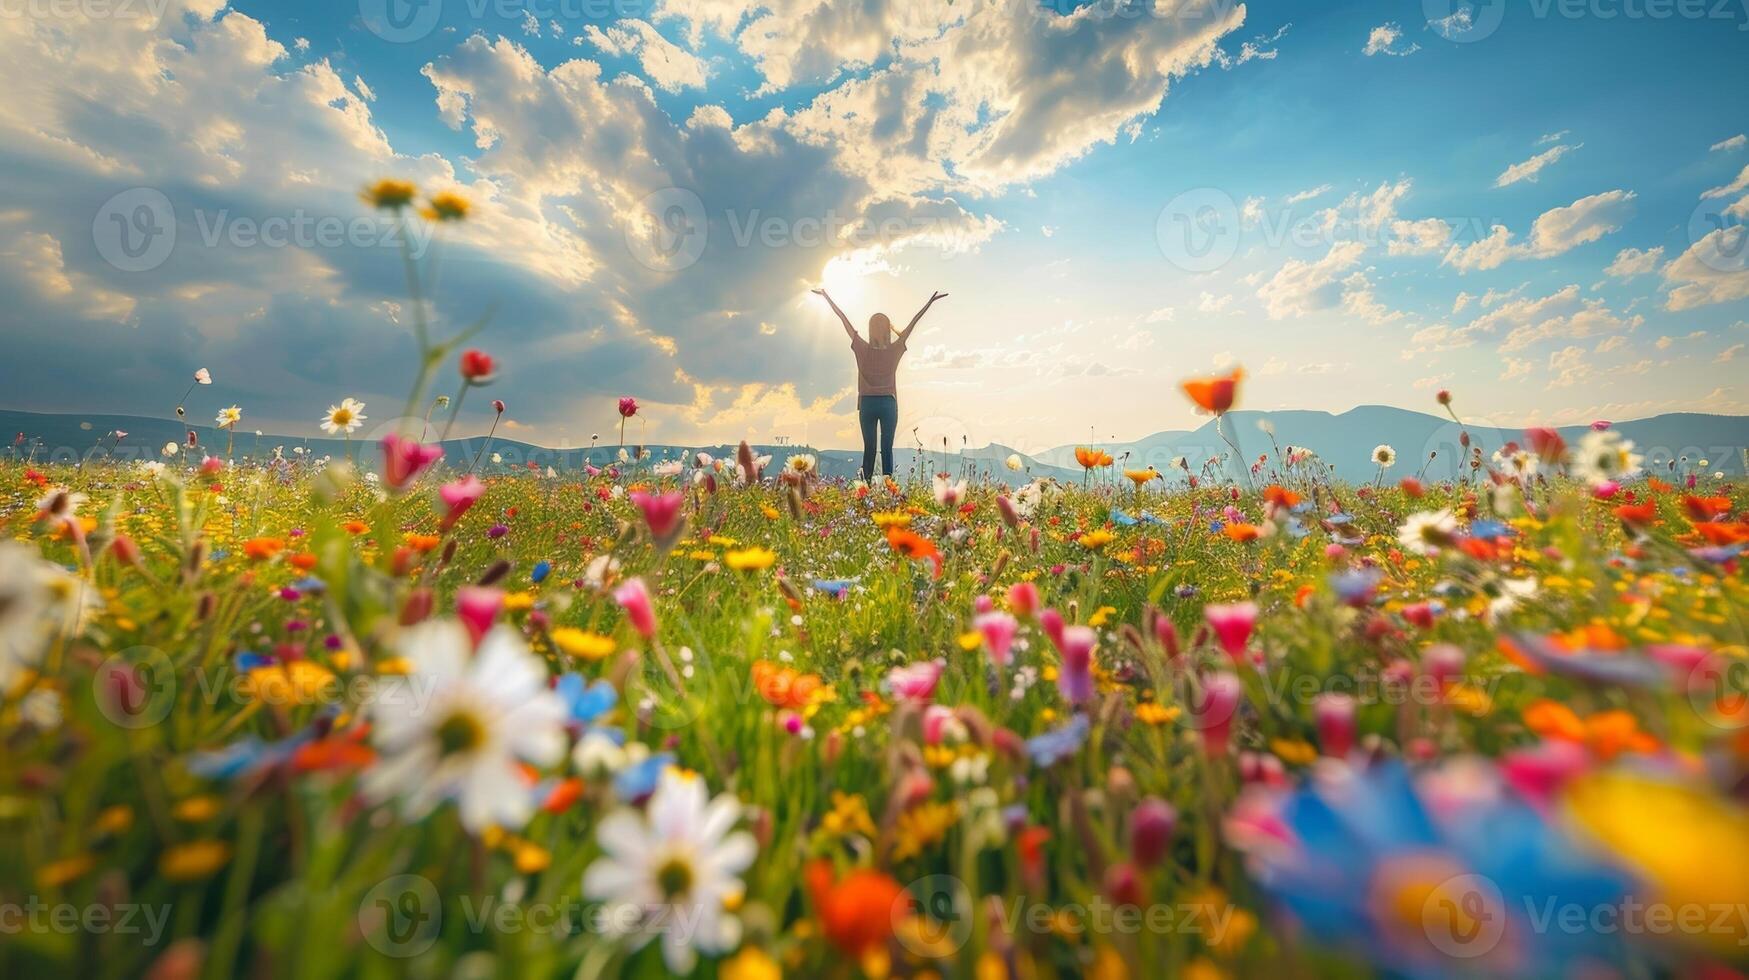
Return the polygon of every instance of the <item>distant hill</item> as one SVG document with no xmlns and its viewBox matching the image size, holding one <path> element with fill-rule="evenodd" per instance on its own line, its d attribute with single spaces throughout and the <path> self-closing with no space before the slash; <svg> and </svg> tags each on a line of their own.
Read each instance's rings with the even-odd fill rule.
<svg viewBox="0 0 1749 980">
<path fill-rule="evenodd" d="M 1247 460 L 1291 446 L 1310 448 L 1345 480 L 1370 481 L 1378 472 L 1369 459 L 1375 446 L 1386 443 L 1398 451 L 1398 464 L 1386 473 L 1391 480 L 1420 473 L 1431 479 L 1451 479 L 1461 458 L 1460 427 L 1449 419 L 1391 407 L 1364 406 L 1339 414 L 1312 411 L 1232 411 L 1225 424 Z M 0 410 L 0 434 L 11 447 L 14 433 L 25 435 L 25 446 L 5 451 L 65 462 L 110 454 L 110 431 L 126 431 L 114 455 L 127 459 L 155 458 L 166 442 L 182 443 L 192 429 L 207 453 L 223 453 L 227 434 L 208 425 L 185 425 L 177 420 L 133 416 L 50 414 Z M 1749 439 L 1749 417 L 1678 413 L 1615 424 L 1615 428 L 1635 443 L 1653 473 L 1667 472 L 1670 461 L 1686 457 L 1691 466 L 1706 458 L 1710 469 L 1743 475 Z M 1015 486 L 1037 475 L 1078 481 L 1082 475 L 1071 445 L 1030 456 L 1020 453 L 1025 470 L 1011 473 L 1003 463 L 1014 450 L 994 444 L 953 453 L 896 448 L 895 464 L 901 474 L 984 473 Z M 1174 457 L 1186 456 L 1194 470 L 1210 457 L 1229 450 L 1210 421 L 1194 431 L 1163 431 L 1129 443 L 1099 445 L 1128 468 L 1152 466 L 1169 475 Z M 234 454 L 239 458 L 265 458 L 280 448 L 290 457 L 300 446 L 310 457 L 351 456 L 370 466 L 376 464 L 376 435 L 352 440 L 261 435 L 248 428 L 235 434 Z M 549 466 L 565 471 L 613 463 L 619 446 L 556 449 L 495 437 L 487 454 L 499 454 L 502 467 Z M 754 448 L 779 463 L 793 453 L 815 452 L 823 475 L 853 477 L 860 467 L 860 451 L 764 445 Z M 1523 429 L 1474 424 L 1466 428 L 1487 454 L 1509 441 L 1523 441 Z M 700 450 L 719 456 L 734 454 L 734 445 L 685 446 L 647 445 L 652 460 L 683 459 Z M 485 444 L 483 437 L 445 442 L 448 463 L 465 467 Z M 1558 429 L 1572 445 L 1589 429 L 1584 425 Z M 1274 432 L 1274 441 L 1259 425 L 1265 421 Z"/>
<path fill-rule="evenodd" d="M 0 436 L 5 442 L 0 454 L 73 464 L 84 458 L 156 459 L 167 442 L 183 445 L 190 430 L 196 434 L 203 454 L 223 455 L 229 434 L 208 424 L 185 424 L 180 420 L 118 415 L 48 414 L 0 410 Z M 605 467 L 617 460 L 618 443 L 586 448 L 553 449 L 497 436 L 487 449 L 484 437 L 444 441 L 447 463 L 464 468 L 485 448 L 482 466 L 489 468 L 492 455 L 500 457 L 499 468 L 552 467 L 560 471 L 580 470 L 585 463 Z M 1013 473 L 1003 464 L 1012 450 L 995 446 L 953 454 L 896 447 L 894 464 L 900 475 L 947 472 L 969 476 L 975 471 L 1017 486 L 1036 475 L 1078 480 L 1079 473 L 1022 458 L 1027 468 Z M 271 434 L 256 436 L 254 428 L 238 428 L 231 446 L 236 459 L 267 459 L 277 450 L 292 458 L 300 448 L 308 458 L 352 458 L 372 467 L 377 463 L 380 433 L 366 427 L 352 441 Z M 754 451 L 772 457 L 776 466 L 792 454 L 811 452 L 817 456 L 821 472 L 828 477 L 855 477 L 861 466 L 861 451 L 758 444 Z M 697 450 L 732 458 L 737 445 L 684 446 L 653 444 L 646 446 L 652 461 L 690 458 Z M 109 434 L 117 430 L 127 433 L 118 446 Z M 13 445 L 21 433 L 25 443 Z"/>
<path fill-rule="evenodd" d="M 1400 457 L 1386 477 L 1396 479 L 1422 472 L 1430 479 L 1451 479 L 1464 453 L 1458 441 L 1463 430 L 1489 454 L 1509 441 L 1524 442 L 1522 426 L 1502 427 L 1477 422 L 1463 427 L 1446 418 L 1385 406 L 1362 406 L 1340 414 L 1314 411 L 1233 411 L 1225 420 L 1226 431 L 1236 440 L 1246 460 L 1290 446 L 1309 448 L 1346 480 L 1359 481 L 1374 479 L 1378 469 L 1369 461 L 1374 448 L 1382 443 L 1393 447 Z M 1686 456 L 1691 466 L 1708 459 L 1710 468 L 1738 476 L 1745 472 L 1744 450 L 1749 446 L 1749 417 L 1676 413 L 1614 424 L 1614 428 L 1636 444 L 1636 450 L 1646 456 L 1649 471 L 1665 473 L 1670 462 Z M 1194 469 L 1211 456 L 1230 451 L 1210 420 L 1195 431 L 1163 431 L 1129 443 L 1099 445 L 1116 458 L 1131 454 L 1122 465 L 1139 469 L 1151 465 L 1166 473 L 1174 457 L 1185 456 Z M 1074 446 L 1064 446 L 1037 454 L 1040 464 L 1074 467 Z M 1586 426 L 1568 426 L 1557 429 L 1571 445 L 1590 429 Z M 1265 421 L 1273 431 L 1274 439 L 1259 426 Z"/>
</svg>

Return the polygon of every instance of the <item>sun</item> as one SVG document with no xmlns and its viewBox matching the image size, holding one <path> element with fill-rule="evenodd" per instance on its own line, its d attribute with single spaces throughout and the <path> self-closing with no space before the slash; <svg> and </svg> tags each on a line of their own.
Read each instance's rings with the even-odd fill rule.
<svg viewBox="0 0 1749 980">
<path fill-rule="evenodd" d="M 864 308 L 874 299 L 874 276 L 890 271 L 885 261 L 865 250 L 858 250 L 833 257 L 827 262 L 821 274 L 821 283 L 839 305 L 859 325 L 873 310 Z"/>
</svg>

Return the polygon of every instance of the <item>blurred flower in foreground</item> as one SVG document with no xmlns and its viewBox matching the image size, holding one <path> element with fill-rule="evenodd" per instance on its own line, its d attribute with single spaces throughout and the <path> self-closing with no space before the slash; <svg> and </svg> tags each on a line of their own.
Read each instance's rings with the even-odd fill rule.
<svg viewBox="0 0 1749 980">
<path fill-rule="evenodd" d="M 692 971 L 700 951 L 711 954 L 729 951 L 740 941 L 740 922 L 724 910 L 740 901 L 744 889 L 739 876 L 751 865 L 758 851 L 752 834 L 733 830 L 741 809 L 732 793 L 709 799 L 703 779 L 695 773 L 665 768 L 643 814 L 624 808 L 607 815 L 597 827 L 596 838 L 604 853 L 585 870 L 582 885 L 586 897 L 606 903 L 605 927 L 628 937 L 639 947 L 660 935 L 664 964 L 677 974 Z"/>
<path fill-rule="evenodd" d="M 533 813 L 535 804 L 518 762 L 552 766 L 566 751 L 564 724 L 570 712 L 565 702 L 548 688 L 546 668 L 511 627 L 497 626 L 486 633 L 475 650 L 466 628 L 457 620 L 435 620 L 405 629 L 398 647 L 414 666 L 411 675 L 386 681 L 383 694 L 372 706 L 373 741 L 383 758 L 366 776 L 365 791 L 376 800 L 399 798 L 409 816 L 423 816 L 444 799 L 456 799 L 463 824 L 477 833 L 490 825 L 519 829 Z"/>
<path fill-rule="evenodd" d="M 1254 878 L 1311 935 L 1362 954 L 1373 964 L 1408 977 L 1472 972 L 1498 976 L 1544 976 L 1578 969 L 1580 956 L 1594 958 L 1596 967 L 1611 962 L 1622 936 L 1594 928 L 1589 914 L 1580 928 L 1553 927 L 1539 916 L 1564 914 L 1560 910 L 1620 907 L 1629 898 L 1630 878 L 1590 857 L 1503 786 L 1489 763 L 1465 759 L 1414 778 L 1403 765 L 1391 761 L 1359 773 L 1339 764 L 1318 774 L 1311 785 L 1295 791 L 1252 789 L 1237 803 L 1227 821 L 1228 838 L 1247 855 Z"/>
</svg>

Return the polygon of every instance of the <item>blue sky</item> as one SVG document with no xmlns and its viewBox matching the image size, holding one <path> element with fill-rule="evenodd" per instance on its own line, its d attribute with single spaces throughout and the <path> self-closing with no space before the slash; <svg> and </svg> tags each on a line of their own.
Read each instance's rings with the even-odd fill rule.
<svg viewBox="0 0 1749 980">
<path fill-rule="evenodd" d="M 1173 388 L 1183 376 L 1244 364 L 1249 407 L 1341 410 L 1369 402 L 1430 409 L 1435 389 L 1451 388 L 1468 415 L 1503 425 L 1638 417 L 1672 410 L 1749 413 L 1749 277 L 1741 245 L 1749 209 L 1749 16 L 1741 2 L 1387 3 L 1168 2 L 1148 6 L 776 0 L 754 12 L 720 0 L 429 0 L 385 20 L 385 2 L 141 0 L 139 16 L 10 18 L 0 23 L 11 106 L 0 111 L 0 222 L 7 234 L 4 389 L 11 408 L 165 414 L 199 365 L 219 378 L 202 396 L 241 406 L 255 426 L 304 433 L 342 396 L 363 398 L 376 422 L 395 414 L 411 373 L 410 318 L 397 254 L 356 193 L 376 176 L 404 176 L 475 200 L 471 220 L 419 246 L 436 277 L 435 314 L 445 330 L 496 310 L 479 343 L 501 357 L 512 432 L 535 441 L 576 444 L 613 427 L 619 394 L 645 401 L 644 438 L 710 442 L 784 435 L 832 446 L 852 443 L 852 374 L 841 334 L 807 288 L 823 281 L 858 322 L 880 309 L 903 321 L 934 288 L 952 293 L 919 329 L 902 376 L 904 419 L 920 436 L 1041 449 L 1087 436 L 1130 438 L 1196 423 Z M 116 255 L 117 234 L 135 214 L 174 225 L 173 247 L 139 260 Z M 674 205 L 697 227 L 675 255 L 639 252 L 646 221 Z M 1189 261 L 1171 240 L 1188 220 L 1224 261 Z M 275 221 L 332 231 L 263 244 Z"/>
</svg>

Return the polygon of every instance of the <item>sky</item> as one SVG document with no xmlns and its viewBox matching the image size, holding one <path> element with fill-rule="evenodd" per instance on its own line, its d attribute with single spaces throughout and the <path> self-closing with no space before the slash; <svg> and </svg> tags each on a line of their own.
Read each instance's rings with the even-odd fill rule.
<svg viewBox="0 0 1749 980">
<path fill-rule="evenodd" d="M 508 404 L 501 434 L 557 447 L 617 436 L 619 396 L 642 402 L 627 438 L 669 444 L 788 440 L 833 448 L 855 445 L 854 368 L 842 330 L 810 289 L 824 284 L 859 327 L 878 310 L 903 326 L 935 289 L 947 292 L 914 334 L 900 378 L 902 442 L 1000 443 L 1026 451 L 1200 425 L 1176 385 L 1185 377 L 1244 366 L 1243 407 L 1342 410 L 1369 403 L 1433 411 L 1435 391 L 1449 388 L 1467 419 L 1505 426 L 1636 418 L 1678 410 L 1749 415 L 1749 0 L 1497 0 L 1401 2 L 770 0 L 758 7 L 718 0 L 82 0 L 23 5 L 0 21 L 0 403 L 13 409 L 168 416 L 199 366 L 216 379 L 189 401 L 192 415 L 240 404 L 246 428 L 311 435 L 328 405 L 357 397 L 376 427 L 400 414 L 417 362 L 402 243 L 416 258 L 439 337 L 485 322 L 471 342 L 501 361 L 500 380 L 465 403 L 458 433 L 485 431 L 494 397 Z M 465 195 L 474 206 L 462 223 L 401 225 L 369 209 L 359 190 L 382 176 Z"/>
</svg>

